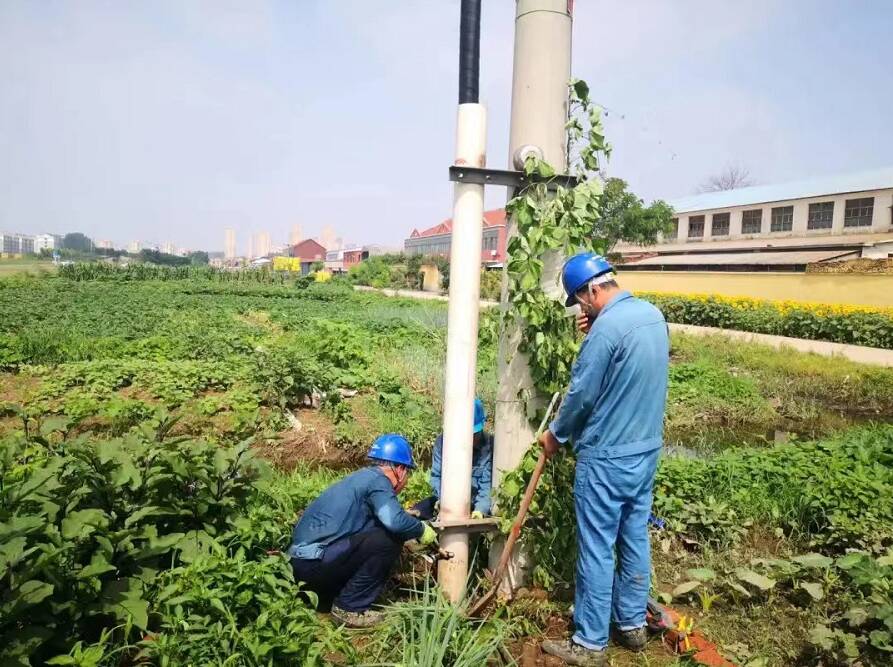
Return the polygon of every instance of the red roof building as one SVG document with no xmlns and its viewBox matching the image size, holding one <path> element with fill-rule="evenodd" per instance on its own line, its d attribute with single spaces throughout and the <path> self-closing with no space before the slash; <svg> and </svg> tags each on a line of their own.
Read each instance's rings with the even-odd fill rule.
<svg viewBox="0 0 893 667">
<path fill-rule="evenodd" d="M 481 261 L 483 265 L 499 264 L 504 263 L 506 256 L 506 236 L 507 228 L 505 210 L 500 209 L 485 212 L 483 218 Z M 404 243 L 405 254 L 413 254 L 449 256 L 452 230 L 452 219 L 448 219 L 435 226 L 421 231 L 414 229 Z"/>
<path fill-rule="evenodd" d="M 299 258 L 305 262 L 325 261 L 326 257 L 326 249 L 316 241 L 312 239 L 307 239 L 289 248 L 289 257 Z"/>
</svg>

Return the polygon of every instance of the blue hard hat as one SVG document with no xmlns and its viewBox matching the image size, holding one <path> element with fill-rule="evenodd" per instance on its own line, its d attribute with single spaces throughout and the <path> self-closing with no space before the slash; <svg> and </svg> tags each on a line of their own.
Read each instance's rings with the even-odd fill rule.
<svg viewBox="0 0 893 667">
<path fill-rule="evenodd" d="M 562 283 L 567 296 L 565 303 L 566 308 L 574 305 L 576 292 L 594 278 L 614 271 L 613 267 L 603 256 L 590 252 L 585 252 L 573 256 L 566 261 L 562 269 Z"/>
<path fill-rule="evenodd" d="M 480 398 L 474 398 L 474 420 L 473 433 L 477 433 L 483 431 L 486 418 L 486 412 L 483 403 Z"/>
<path fill-rule="evenodd" d="M 415 468 L 412 456 L 411 446 L 407 440 L 401 435 L 393 433 L 380 435 L 372 444 L 367 454 L 367 458 L 385 462 L 406 466 L 411 468 Z"/>
</svg>

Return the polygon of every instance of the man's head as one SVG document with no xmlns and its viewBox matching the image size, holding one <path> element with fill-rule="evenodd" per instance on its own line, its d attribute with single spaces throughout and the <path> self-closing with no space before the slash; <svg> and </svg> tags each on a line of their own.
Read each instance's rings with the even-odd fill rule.
<svg viewBox="0 0 893 667">
<path fill-rule="evenodd" d="M 374 464 L 380 466 L 398 493 L 405 487 L 409 477 L 411 469 L 415 468 L 410 445 L 402 435 L 390 433 L 380 436 L 374 441 L 366 457 Z"/>
<path fill-rule="evenodd" d="M 596 317 L 602 309 L 611 299 L 619 289 L 619 285 L 613 278 L 601 281 L 597 278 L 589 282 L 582 288 L 575 293 L 575 297 L 583 312 L 589 316 Z"/>
<path fill-rule="evenodd" d="M 562 269 L 562 281 L 567 297 L 564 306 L 569 307 L 579 303 L 584 313 L 588 315 L 597 315 L 619 287 L 614 279 L 613 267 L 603 256 L 589 252 L 576 254 L 567 260 Z"/>
</svg>

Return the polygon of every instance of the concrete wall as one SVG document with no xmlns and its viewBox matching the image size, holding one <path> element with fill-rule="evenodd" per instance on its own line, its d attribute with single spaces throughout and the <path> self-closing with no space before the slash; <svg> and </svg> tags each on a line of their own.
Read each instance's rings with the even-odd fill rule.
<svg viewBox="0 0 893 667">
<path fill-rule="evenodd" d="M 699 272 L 649 272 L 643 271 L 627 272 L 619 271 L 618 281 L 624 289 L 635 291 L 670 292 L 693 294 L 714 294 L 726 296 L 740 296 L 773 300 L 788 300 L 886 307 L 893 307 L 893 276 L 887 275 L 751 273 Z"/>
</svg>

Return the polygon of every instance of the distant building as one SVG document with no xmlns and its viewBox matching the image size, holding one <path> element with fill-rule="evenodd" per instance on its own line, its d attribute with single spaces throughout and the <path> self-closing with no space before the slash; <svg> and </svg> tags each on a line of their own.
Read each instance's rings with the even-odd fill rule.
<svg viewBox="0 0 893 667">
<path fill-rule="evenodd" d="M 658 244 L 647 247 L 620 244 L 614 249 L 624 259 L 624 269 L 648 271 L 674 270 L 745 271 L 803 271 L 808 264 L 859 258 L 885 258 L 893 256 L 893 168 L 779 185 L 758 186 L 701 194 L 669 202 L 676 212 L 671 232 Z"/>
<path fill-rule="evenodd" d="M 39 253 L 43 250 L 59 250 L 62 246 L 62 236 L 55 234 L 40 234 L 34 237 L 34 252 Z"/>
<path fill-rule="evenodd" d="M 349 271 L 351 267 L 355 266 L 370 256 L 370 246 L 366 246 L 361 248 L 354 248 L 343 250 L 343 267 L 345 271 Z"/>
<path fill-rule="evenodd" d="M 254 246 L 253 250 L 256 257 L 265 257 L 271 254 L 272 248 L 270 234 L 267 232 L 260 232 L 255 235 Z"/>
<path fill-rule="evenodd" d="M 111 240 L 103 239 L 105 240 L 99 240 L 95 242 L 95 248 L 100 249 L 113 249 L 113 244 Z"/>
<path fill-rule="evenodd" d="M 0 252 L 13 255 L 32 254 L 35 252 L 35 238 L 28 235 L 13 233 L 0 233 Z"/>
<path fill-rule="evenodd" d="M 324 265 L 325 270 L 335 273 L 340 273 L 344 272 L 344 250 L 329 250 L 326 254 Z"/>
<path fill-rule="evenodd" d="M 142 243 L 138 240 L 134 240 L 129 243 L 127 249 L 128 253 L 133 254 L 138 254 L 142 249 Z"/>
<path fill-rule="evenodd" d="M 291 226 L 289 241 L 289 245 L 294 246 L 300 243 L 304 239 L 303 235 L 302 226 L 297 224 Z"/>
<path fill-rule="evenodd" d="M 316 241 L 312 239 L 307 239 L 290 248 L 288 256 L 301 259 L 301 273 L 306 275 L 310 271 L 310 267 L 316 262 L 321 262 L 325 263 L 327 254 L 326 248 Z"/>
<path fill-rule="evenodd" d="M 235 230 L 231 229 L 224 229 L 224 259 L 231 260 L 236 258 L 236 241 Z"/>
<path fill-rule="evenodd" d="M 172 242 L 168 241 L 161 245 L 161 253 L 171 255 L 176 255 L 176 245 Z"/>
<path fill-rule="evenodd" d="M 340 249 L 338 242 L 337 234 L 334 228 L 330 225 L 327 225 L 322 228 L 319 238 L 319 244 L 330 250 Z"/>
<path fill-rule="evenodd" d="M 485 266 L 501 265 L 505 260 L 506 254 L 506 217 L 504 209 L 500 209 L 485 212 L 483 219 L 481 261 Z M 438 255 L 449 257 L 450 249 L 453 219 L 448 219 L 436 226 L 420 231 L 414 229 L 409 237 L 404 241 L 404 249 L 407 254 Z"/>
</svg>

